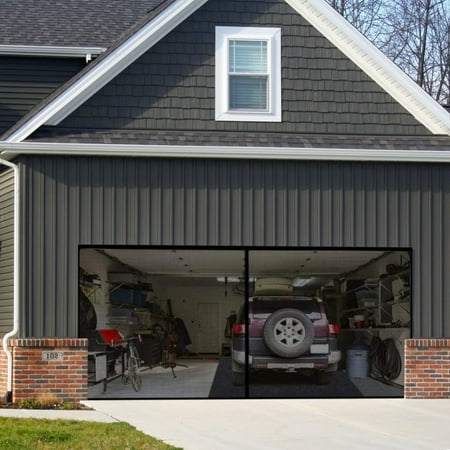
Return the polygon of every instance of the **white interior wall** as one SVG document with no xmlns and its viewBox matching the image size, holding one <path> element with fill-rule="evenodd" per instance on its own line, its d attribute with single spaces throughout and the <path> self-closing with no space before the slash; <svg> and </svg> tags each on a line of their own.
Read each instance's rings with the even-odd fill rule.
<svg viewBox="0 0 450 450">
<path fill-rule="evenodd" d="M 227 285 L 226 294 L 224 284 L 212 281 L 206 283 L 200 279 L 196 283 L 195 279 L 188 280 L 164 278 L 166 279 L 152 280 L 154 292 L 157 297 L 162 308 L 166 309 L 166 300 L 170 299 L 174 316 L 183 319 L 193 344 L 188 349 L 194 353 L 198 352 L 199 343 L 198 339 L 199 321 L 198 312 L 199 304 L 204 303 L 215 303 L 219 305 L 219 314 L 216 319 L 217 327 L 217 335 L 219 346 L 216 351 L 220 353 L 222 343 L 230 341 L 224 335 L 227 318 L 233 310 L 237 311 L 244 301 L 244 297 L 234 293 L 231 285 Z"/>
</svg>

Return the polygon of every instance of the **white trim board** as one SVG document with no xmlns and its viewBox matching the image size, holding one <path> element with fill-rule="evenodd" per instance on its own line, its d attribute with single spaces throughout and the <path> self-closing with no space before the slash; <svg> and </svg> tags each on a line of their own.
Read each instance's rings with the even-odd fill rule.
<svg viewBox="0 0 450 450">
<path fill-rule="evenodd" d="M 0 145 L 1 156 L 8 160 L 12 159 L 22 154 L 45 155 L 129 157 L 187 158 L 230 159 L 255 160 L 301 160 L 324 161 L 373 162 L 412 162 L 435 163 L 450 163 L 450 151 L 428 150 L 357 149 L 308 148 L 260 147 L 197 146 L 114 144 L 58 143 L 31 142 L 13 143 L 2 141 Z"/>
<path fill-rule="evenodd" d="M 88 56 L 94 57 L 98 56 L 106 51 L 106 48 L 102 47 L 94 47 L 52 46 L 22 45 L 0 45 L 0 55 L 23 56 L 35 56 L 54 57 L 85 58 Z"/>
<path fill-rule="evenodd" d="M 323 0 L 285 0 L 288 4 L 329 40 L 395 99 L 421 123 L 434 134 L 450 135 L 450 114 L 425 92 L 340 15 Z M 96 65 L 77 81 L 71 85 L 56 98 L 33 116 L 6 139 L 10 142 L 21 142 L 42 125 L 56 125 L 94 94 L 118 74 L 204 4 L 208 0 L 177 0 Z"/>
</svg>

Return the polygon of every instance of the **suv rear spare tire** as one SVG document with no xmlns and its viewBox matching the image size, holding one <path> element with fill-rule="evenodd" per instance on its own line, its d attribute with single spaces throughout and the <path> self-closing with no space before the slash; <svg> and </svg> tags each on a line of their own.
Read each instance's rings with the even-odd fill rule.
<svg viewBox="0 0 450 450">
<path fill-rule="evenodd" d="M 286 308 L 274 311 L 269 317 L 264 326 L 264 339 L 266 344 L 271 351 L 278 356 L 285 358 L 294 358 L 299 356 L 308 351 L 314 339 L 314 329 L 311 320 L 302 312 L 295 309 Z"/>
</svg>

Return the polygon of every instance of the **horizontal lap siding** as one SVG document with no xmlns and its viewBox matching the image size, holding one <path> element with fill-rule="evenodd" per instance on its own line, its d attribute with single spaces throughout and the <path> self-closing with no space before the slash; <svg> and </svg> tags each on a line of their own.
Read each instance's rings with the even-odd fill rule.
<svg viewBox="0 0 450 450">
<path fill-rule="evenodd" d="M 84 59 L 22 57 L 0 56 L 0 135 L 42 100 L 81 69 L 85 64 Z"/>
<path fill-rule="evenodd" d="M 413 251 L 413 336 L 440 337 L 450 334 L 450 246 L 447 234 L 450 221 L 450 165 L 314 162 L 252 161 L 96 158 L 25 158 L 25 209 L 30 218 L 23 224 L 25 277 L 23 283 L 27 312 L 24 332 L 31 336 L 76 336 L 78 245 L 156 245 L 342 247 L 411 247 Z"/>
<path fill-rule="evenodd" d="M 14 274 L 13 270 L 14 256 L 14 173 L 12 169 L 0 171 L 0 338 L 13 328 L 13 288 Z"/>
</svg>

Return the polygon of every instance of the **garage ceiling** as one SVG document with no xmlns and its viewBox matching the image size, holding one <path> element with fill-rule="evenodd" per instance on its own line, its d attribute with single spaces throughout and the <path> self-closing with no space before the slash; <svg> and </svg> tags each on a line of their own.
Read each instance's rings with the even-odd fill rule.
<svg viewBox="0 0 450 450">
<path fill-rule="evenodd" d="M 242 276 L 244 269 L 244 254 L 243 250 L 145 249 L 83 249 L 80 253 L 80 263 L 83 269 L 91 273 L 104 272 L 107 263 L 107 271 L 112 272 L 138 271 L 142 273 L 157 276 L 195 277 Z M 291 277 L 300 276 L 317 277 L 322 276 L 331 277 L 350 272 L 380 258 L 386 252 L 382 251 L 356 250 L 251 250 L 249 254 L 250 275 L 258 277 Z M 386 262 L 385 258 L 378 264 L 373 262 L 370 267 L 379 274 L 383 272 Z M 372 276 L 369 272 L 366 277 Z"/>
</svg>

